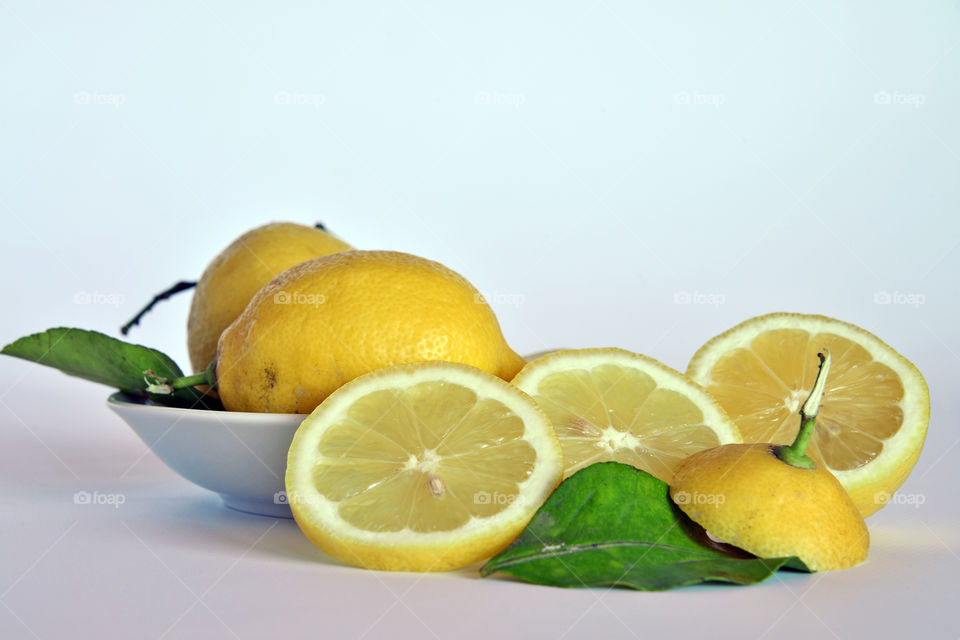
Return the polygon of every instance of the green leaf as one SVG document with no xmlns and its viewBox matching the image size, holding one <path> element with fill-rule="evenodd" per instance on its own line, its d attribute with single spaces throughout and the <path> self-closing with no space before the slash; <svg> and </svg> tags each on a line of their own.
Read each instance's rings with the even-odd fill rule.
<svg viewBox="0 0 960 640">
<path fill-rule="evenodd" d="M 104 384 L 131 394 L 149 398 L 157 403 L 192 406 L 198 403 L 209 408 L 215 408 L 216 402 L 212 402 L 199 391 L 191 387 L 176 390 L 171 394 L 159 394 L 151 392 L 149 385 L 161 382 L 168 382 L 183 376 L 183 372 L 171 358 L 157 350 L 119 340 L 98 332 L 80 329 L 53 328 L 46 331 L 21 338 L 3 348 L 0 353 L 27 360 L 55 368 L 69 375 Z"/>
<path fill-rule="evenodd" d="M 539 510 L 524 531 L 509 547 L 489 561 L 480 571 L 483 576 L 502 571 L 532 583 L 565 587 L 626 587 L 641 590 L 663 590 L 710 581 L 750 584 L 765 580 L 781 567 L 803 568 L 797 558 L 760 559 L 728 546 L 711 542 L 703 530 L 680 511 L 670 499 L 667 484 L 645 472 L 625 464 L 606 462 L 589 466 L 564 481 Z"/>
</svg>

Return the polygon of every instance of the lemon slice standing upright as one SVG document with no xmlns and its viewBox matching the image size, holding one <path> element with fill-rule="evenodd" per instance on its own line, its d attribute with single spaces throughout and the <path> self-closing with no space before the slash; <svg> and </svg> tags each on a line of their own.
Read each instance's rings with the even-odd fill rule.
<svg viewBox="0 0 960 640">
<path fill-rule="evenodd" d="M 313 543 L 330 555 L 353 565 L 380 570 L 437 571 L 459 568 L 495 555 L 514 539 L 562 479 L 562 451 L 547 417 L 526 394 L 495 376 L 466 365 L 443 362 L 424 362 L 381 369 L 357 378 L 335 391 L 304 420 L 292 442 L 287 459 L 286 488 L 290 506 L 300 528 Z"/>
<path fill-rule="evenodd" d="M 929 421 L 929 393 L 925 381 L 915 366 L 877 337 L 857 326 L 824 316 L 777 313 L 752 318 L 707 342 L 693 357 L 686 373 L 710 392 L 736 422 L 746 442 L 790 443 L 799 428 L 798 409 L 816 376 L 816 351 L 827 348 L 833 360 L 815 432 L 807 451 L 813 459 L 826 465 L 848 492 L 864 517 L 883 507 L 910 473 L 920 454 Z"/>
<path fill-rule="evenodd" d="M 615 461 L 633 465 L 667 482 L 671 482 L 674 467 L 689 455 L 718 445 L 742 442 L 737 428 L 715 401 L 701 388 L 682 374 L 651 358 L 616 348 L 560 350 L 527 363 L 512 383 L 532 396 L 552 421 L 563 448 L 566 477 L 595 462 Z"/>
</svg>

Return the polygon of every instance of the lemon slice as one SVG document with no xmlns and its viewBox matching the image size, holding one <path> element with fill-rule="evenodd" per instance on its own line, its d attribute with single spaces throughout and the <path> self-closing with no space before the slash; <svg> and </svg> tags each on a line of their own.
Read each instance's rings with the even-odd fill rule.
<svg viewBox="0 0 960 640">
<path fill-rule="evenodd" d="M 753 318 L 710 340 L 695 353 L 686 373 L 706 388 L 737 423 L 746 442 L 791 443 L 799 428 L 798 410 L 816 376 L 816 351 L 829 348 L 833 361 L 814 435 L 806 452 L 815 460 L 822 463 L 836 476 L 865 517 L 888 503 L 893 492 L 903 483 L 919 457 L 929 422 L 929 392 L 924 379 L 915 366 L 875 336 L 857 326 L 823 316 L 777 313 Z"/>
<path fill-rule="evenodd" d="M 674 467 L 690 454 L 723 444 L 742 442 L 737 428 L 708 394 L 684 375 L 650 358 L 621 349 L 606 348 L 557 351 L 528 363 L 512 383 L 532 396 L 548 415 L 554 426 L 563 448 L 566 477 L 595 462 L 615 461 L 633 465 L 667 482 L 671 482 Z"/>
<path fill-rule="evenodd" d="M 306 418 L 294 436 L 287 459 L 286 491 L 295 519 L 306 536 L 323 551 L 347 563 L 371 569 L 407 571 L 443 571 L 462 567 L 497 554 L 517 536 L 562 478 L 562 451 L 547 417 L 528 396 L 503 380 L 470 366 L 444 362 L 423 362 L 378 370 L 359 377 L 335 391 Z"/>
</svg>

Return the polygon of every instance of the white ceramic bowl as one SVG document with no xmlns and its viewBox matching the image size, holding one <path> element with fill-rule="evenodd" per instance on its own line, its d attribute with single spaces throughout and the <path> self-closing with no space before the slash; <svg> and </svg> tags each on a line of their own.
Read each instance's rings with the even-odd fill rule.
<svg viewBox="0 0 960 640">
<path fill-rule="evenodd" d="M 306 415 L 233 412 L 163 407 L 140 398 L 117 392 L 108 397 L 108 406 L 127 423 L 152 451 L 168 466 L 190 482 L 219 494 L 226 506 L 239 511 L 277 517 L 292 517 L 286 498 L 284 480 L 287 454 L 293 435 Z M 528 361 L 556 350 L 552 349 L 524 356 Z"/>
<path fill-rule="evenodd" d="M 305 415 L 232 412 L 175 408 L 153 405 L 148 401 L 118 392 L 107 398 L 108 406 L 128 424 L 153 452 L 168 466 L 190 482 L 219 494 L 226 506 L 240 511 L 277 517 L 292 517 L 284 491 L 284 480 L 287 453 L 294 434 Z"/>
</svg>

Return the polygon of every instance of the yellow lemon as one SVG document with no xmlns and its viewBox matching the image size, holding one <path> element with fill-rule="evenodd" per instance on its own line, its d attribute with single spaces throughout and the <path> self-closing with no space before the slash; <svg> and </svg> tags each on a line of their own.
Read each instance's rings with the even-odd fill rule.
<svg viewBox="0 0 960 640">
<path fill-rule="evenodd" d="M 304 260 L 352 249 L 347 243 L 319 228 L 284 222 L 267 224 L 246 232 L 215 257 L 196 284 L 188 319 L 188 349 L 193 371 L 202 371 L 215 359 L 217 343 L 222 331 L 236 319 L 256 292 L 277 274 Z"/>
<path fill-rule="evenodd" d="M 438 263 L 412 255 L 388 251 L 350 251 L 302 262 L 274 278 L 255 295 L 241 315 L 220 336 L 216 369 L 218 391 L 227 410 L 263 412 L 308 413 L 339 386 L 363 374 L 392 365 L 429 360 L 440 360 L 469 364 L 509 381 L 525 362 L 507 346 L 494 313 L 476 289 L 460 275 Z"/>
<path fill-rule="evenodd" d="M 812 469 L 796 468 L 776 458 L 772 445 L 755 443 L 723 446 L 699 452 L 677 465 L 671 489 L 671 497 L 681 510 L 716 538 L 764 558 L 797 556 L 811 569 L 817 571 L 847 568 L 860 563 L 866 558 L 869 546 L 869 534 L 863 519 L 847 493 L 832 474 L 822 466 Z"/>
<path fill-rule="evenodd" d="M 929 392 L 923 377 L 913 364 L 871 333 L 851 324 L 823 316 L 779 313 L 752 318 L 709 341 L 695 353 L 686 373 L 714 396 L 739 427 L 745 442 L 787 444 L 799 428 L 797 409 L 817 372 L 811 354 L 826 348 L 832 353 L 833 362 L 818 425 L 810 444 L 810 457 L 826 465 L 848 492 L 864 517 L 882 508 L 907 477 L 920 455 L 929 422 Z"/>
<path fill-rule="evenodd" d="M 692 453 L 721 444 L 742 442 L 737 428 L 709 394 L 682 374 L 648 357 L 615 348 L 571 349 L 553 352 L 528 363 L 512 382 L 533 397 L 546 412 L 554 425 L 564 450 L 566 477 L 595 462 L 615 461 L 633 465 L 669 483 L 675 465 Z"/>
<path fill-rule="evenodd" d="M 490 557 L 508 545 L 520 532 L 558 484 L 563 470 L 561 449 L 548 419 L 532 400 L 509 383 L 473 367 L 445 362 L 422 362 L 383 369 L 361 376 L 338 389 L 305 419 L 294 436 L 288 455 L 286 477 L 287 498 L 298 524 L 306 536 L 324 552 L 353 565 L 380 570 L 439 571 L 459 568 Z"/>
<path fill-rule="evenodd" d="M 815 430 L 831 363 L 829 351 L 825 349 L 812 388 L 799 413 L 801 426 L 791 445 L 753 444 L 730 444 L 697 453 L 678 464 L 671 487 L 671 497 L 680 508 L 713 536 L 761 557 L 797 556 L 808 568 L 816 571 L 848 568 L 861 562 L 868 556 L 869 534 L 863 518 L 844 488 L 822 463 L 818 464 L 805 453 Z"/>
</svg>

